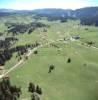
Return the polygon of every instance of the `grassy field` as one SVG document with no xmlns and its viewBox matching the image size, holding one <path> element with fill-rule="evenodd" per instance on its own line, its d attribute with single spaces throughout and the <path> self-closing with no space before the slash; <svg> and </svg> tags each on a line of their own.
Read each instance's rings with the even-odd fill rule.
<svg viewBox="0 0 98 100">
<path fill-rule="evenodd" d="M 38 54 L 32 54 L 29 58 L 29 59 L 25 61 L 25 63 L 21 65 L 16 69 L 10 73 L 8 74 L 11 78 L 12 84 L 15 84 L 22 87 L 23 92 L 21 97 L 20 100 L 24 99 L 26 100 L 30 100 L 30 93 L 28 93 L 28 86 L 29 82 L 32 82 L 39 85 L 42 89 L 43 91 L 43 95 L 41 96 L 41 100 L 98 100 L 98 54 L 98 50 L 92 47 L 87 47 L 89 46 L 82 45 L 80 41 L 85 42 L 89 41 L 93 41 L 95 42 L 95 46 L 98 47 L 98 38 L 97 40 L 98 34 L 98 28 L 94 26 L 83 26 L 79 24 L 79 21 L 75 21 L 69 20 L 64 23 L 59 22 L 61 21 L 56 21 L 50 22 L 46 20 L 41 20 L 39 21 L 47 24 L 51 27 L 47 28 L 47 32 L 43 32 L 43 28 L 40 28 L 36 30 L 30 34 L 30 35 L 26 33 L 15 36 L 19 39 L 14 46 L 21 45 L 23 45 L 37 41 L 41 42 L 43 45 L 48 41 L 56 40 L 64 38 L 70 40 L 57 42 L 53 43 L 59 47 L 59 49 L 55 47 L 51 47 L 50 45 L 46 46 L 42 46 L 44 47 L 38 49 Z M 18 62 L 19 61 L 15 58 L 17 54 L 14 54 L 12 58 L 9 62 L 6 63 L 5 68 L 7 70 L 13 66 L 14 64 Z M 26 16 L 26 18 L 22 19 L 21 22 L 27 23 L 31 22 L 31 16 Z M 73 36 L 75 36 L 78 35 L 82 38 L 78 41 L 72 41 L 69 39 Z M 55 69 L 51 72 L 53 73 L 48 73 L 50 64 L 55 64 Z M 2 33 L 6 27 L 2 23 L 0 27 Z M 22 18 L 20 16 L 17 16 L 15 22 L 20 22 L 18 21 Z M 71 63 L 67 63 L 68 58 L 71 58 Z M 12 21 L 13 23 L 15 18 L 14 17 Z M 3 23 L 5 21 L 4 20 L 0 21 Z"/>
<path fill-rule="evenodd" d="M 59 51 L 55 48 L 51 47 L 44 47 L 38 50 L 38 54 L 36 55 L 31 55 L 31 56 L 28 61 L 27 61 L 21 66 L 14 71 L 10 73 L 11 79 L 13 83 L 13 84 L 22 85 L 23 94 L 21 98 L 26 98 L 30 95 L 27 92 L 28 83 L 31 82 L 33 82 L 40 85 L 41 86 L 43 90 L 43 94 L 41 98 L 43 100 L 66 100 L 64 99 L 71 100 L 97 100 L 98 98 L 97 94 L 98 88 L 98 66 L 98 64 L 95 57 L 94 59 L 94 55 L 98 54 L 96 50 L 95 52 L 97 53 L 92 53 L 95 51 L 91 49 L 90 52 L 88 47 L 88 49 L 81 46 L 80 47 L 76 44 L 65 44 L 59 43 L 57 44 L 61 46 L 61 51 Z M 50 63 L 55 65 L 55 71 L 54 69 L 52 73 L 49 74 L 48 72 Z M 69 65 L 67 62 L 68 57 L 70 57 L 72 61 Z M 78 51 L 77 49 L 78 47 Z M 88 52 L 89 50 L 89 54 Z"/>
</svg>

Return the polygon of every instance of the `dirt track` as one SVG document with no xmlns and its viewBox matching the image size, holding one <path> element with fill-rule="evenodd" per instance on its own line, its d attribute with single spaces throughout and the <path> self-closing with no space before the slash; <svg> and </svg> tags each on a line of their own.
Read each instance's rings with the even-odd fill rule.
<svg viewBox="0 0 98 100">
<path fill-rule="evenodd" d="M 24 63 L 24 59 L 21 59 L 18 63 L 13 66 L 7 71 L 1 75 L 0 74 L 0 79 L 4 77 L 9 74 L 9 73 L 15 69 L 20 65 Z M 45 46 L 49 45 L 51 43 L 62 41 L 64 39 L 59 39 L 55 41 L 53 40 L 51 40 L 51 42 L 44 44 L 46 45 L 41 45 L 37 47 L 32 50 L 29 50 L 28 55 L 27 53 L 28 58 L 33 52 L 34 54 L 35 49 L 36 51 L 37 49 L 42 47 Z M 98 48 L 91 46 L 92 48 L 98 50 Z M 83 42 L 79 41 L 80 43 L 81 46 L 82 44 L 81 43 Z M 72 39 L 69 40 L 74 41 Z M 84 45 L 84 46 L 88 48 L 88 47 Z"/>
</svg>

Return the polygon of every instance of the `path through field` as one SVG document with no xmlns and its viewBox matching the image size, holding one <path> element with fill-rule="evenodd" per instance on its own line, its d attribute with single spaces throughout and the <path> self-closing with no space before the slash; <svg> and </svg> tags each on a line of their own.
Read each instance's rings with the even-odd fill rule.
<svg viewBox="0 0 98 100">
<path fill-rule="evenodd" d="M 15 69 L 24 62 L 24 59 L 21 59 L 19 62 L 12 67 L 6 72 L 1 75 L 0 74 L 0 79 L 4 77 L 9 73 Z M 43 47 L 41 46 L 35 48 L 31 51 L 30 49 L 29 52 L 27 55 L 28 57 L 36 50 L 40 47 Z"/>
<path fill-rule="evenodd" d="M 12 71 L 17 68 L 17 67 L 25 62 L 24 59 L 21 59 L 18 63 L 13 66 L 7 71 L 1 75 L 0 74 L 0 79 L 4 77 L 10 73 Z M 32 50 L 29 50 L 28 54 L 25 56 L 29 56 L 28 57 L 33 53 L 35 53 L 33 52 L 40 48 L 48 45 L 55 42 L 63 41 L 65 39 L 57 39 L 59 40 L 54 40 L 56 41 L 52 40 L 44 45 L 39 45 L 41 46 L 36 47 Z M 82 45 L 82 43 L 83 42 L 79 41 L 79 45 L 80 45 L 84 46 L 88 48 L 86 45 Z M 72 42 L 76 40 L 75 39 L 70 38 L 71 43 Z M 90 46 L 93 48 L 97 50 L 98 50 L 98 48 L 93 46 Z M 63 42 L 66 43 L 68 42 Z M 79 53 L 78 52 L 78 54 L 79 54 Z"/>
<path fill-rule="evenodd" d="M 9 73 L 15 69 L 20 65 L 24 63 L 24 59 L 21 59 L 18 63 L 13 66 L 6 72 L 1 75 L 0 74 L 0 79 L 6 76 L 7 74 L 8 76 L 8 72 Z M 54 42 L 61 41 L 59 40 L 55 41 L 52 41 L 48 43 L 44 44 L 46 45 L 41 45 L 37 47 L 36 46 L 33 50 L 29 50 L 29 53 L 27 54 L 28 58 L 33 52 L 34 54 L 34 50 L 35 51 L 39 48 L 44 47 L 42 46 L 46 46 Z"/>
</svg>

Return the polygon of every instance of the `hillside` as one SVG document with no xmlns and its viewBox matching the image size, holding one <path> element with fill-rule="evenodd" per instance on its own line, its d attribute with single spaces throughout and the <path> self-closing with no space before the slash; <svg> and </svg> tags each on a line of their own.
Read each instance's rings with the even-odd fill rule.
<svg viewBox="0 0 98 100">
<path fill-rule="evenodd" d="M 7 10 L 3 9 L 0 13 L 1 14 L 0 19 L 0 100 L 5 97 L 5 100 L 12 100 L 14 99 L 7 99 L 15 97 L 16 100 L 73 100 L 98 100 L 98 94 L 97 96 L 98 86 L 98 31 L 98 27 L 94 26 L 93 23 L 85 25 L 86 24 L 81 22 L 87 17 L 92 18 L 91 16 L 96 10 L 96 17 L 97 15 L 97 7 L 95 8 L 86 8 L 80 9 L 73 11 L 74 10 L 50 9 L 41 9 L 30 11 L 26 10 L 22 11 L 13 10 Z M 21 91 L 23 93 L 20 93 L 20 89 Z"/>
<path fill-rule="evenodd" d="M 28 14 L 28 13 L 31 14 L 36 14 L 35 18 L 43 17 L 47 17 L 49 21 L 50 20 L 58 20 L 60 19 L 62 21 L 66 21 L 66 19 L 79 19 L 81 20 L 81 24 L 88 25 L 93 25 L 98 26 L 98 18 L 97 20 L 98 14 L 98 7 L 85 7 L 87 8 L 83 8 L 75 10 L 67 9 L 68 10 L 62 9 L 43 9 L 29 10 L 21 10 L 17 11 L 19 10 L 5 9 L 1 9 L 0 12 L 0 16 L 7 16 L 12 13 L 21 13 L 25 14 L 23 13 Z"/>
</svg>

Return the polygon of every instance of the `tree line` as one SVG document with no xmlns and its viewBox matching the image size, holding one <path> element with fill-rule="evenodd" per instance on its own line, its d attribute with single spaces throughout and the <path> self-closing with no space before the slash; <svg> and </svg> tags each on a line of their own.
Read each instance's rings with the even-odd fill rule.
<svg viewBox="0 0 98 100">
<path fill-rule="evenodd" d="M 8 77 L 4 77 L 0 82 L 0 100 L 18 100 L 18 97 L 19 99 L 22 94 L 22 92 L 21 87 L 14 85 L 12 85 L 9 77 L 7 76 Z M 29 82 L 28 87 L 27 88 L 29 93 L 31 93 L 31 100 L 40 100 L 40 95 L 42 95 L 42 88 L 38 85 L 33 84 L 35 83 Z"/>
<path fill-rule="evenodd" d="M 5 62 L 11 59 L 11 58 L 13 54 L 13 53 L 17 52 L 17 53 L 20 58 L 22 54 L 23 55 L 28 52 L 29 47 L 31 49 L 32 49 L 40 45 L 38 42 L 35 42 L 35 43 L 23 45 L 18 46 L 11 48 L 7 48 L 3 50 L 0 51 L 0 64 L 1 66 L 6 64 L 5 63 Z"/>
<path fill-rule="evenodd" d="M 12 23 L 6 22 L 5 24 L 8 28 L 8 33 L 12 33 L 14 35 L 21 34 L 22 32 L 22 34 L 26 32 L 29 34 L 30 34 L 35 30 L 38 28 L 47 27 L 49 27 L 49 25 L 44 24 L 40 22 L 32 22 L 28 24 L 24 24 Z"/>
</svg>

